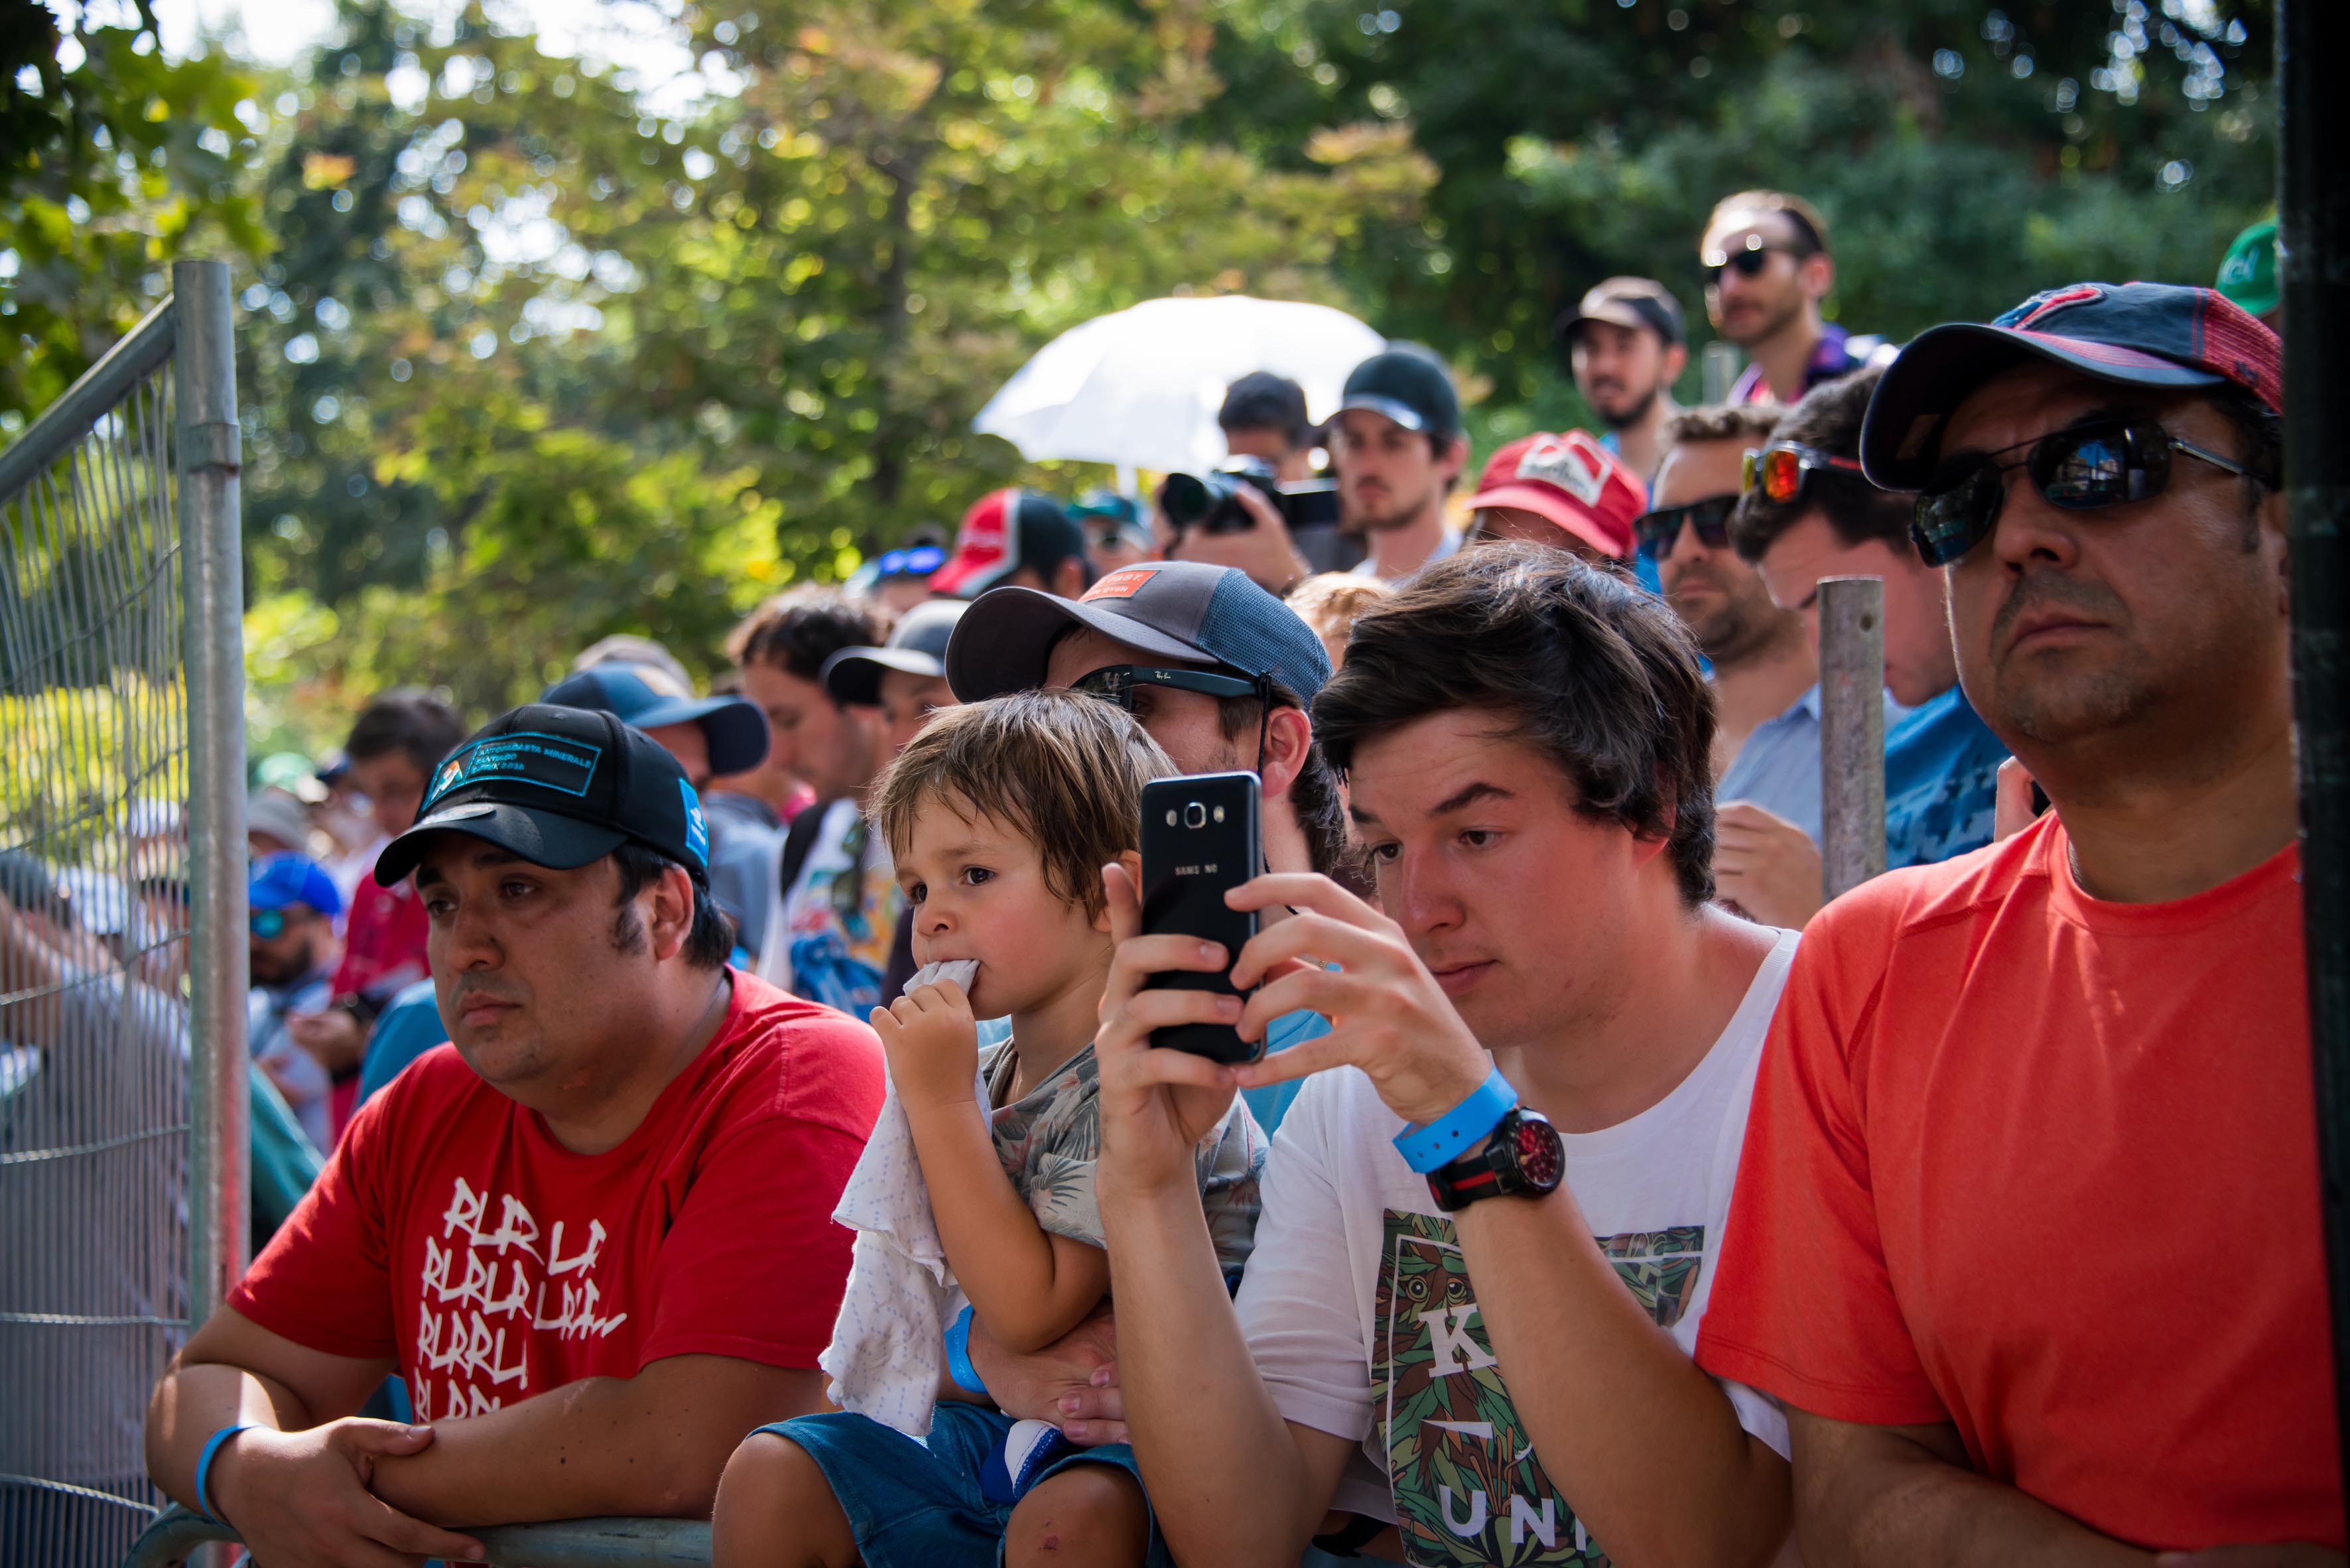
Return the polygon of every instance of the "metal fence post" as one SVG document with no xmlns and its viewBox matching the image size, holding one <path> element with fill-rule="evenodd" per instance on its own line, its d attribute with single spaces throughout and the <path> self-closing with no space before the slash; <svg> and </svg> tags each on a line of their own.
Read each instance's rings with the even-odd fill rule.
<svg viewBox="0 0 2350 1568">
<path fill-rule="evenodd" d="M 2350 136 L 2350 108 L 2336 78 L 2343 50 L 2350 47 L 2350 16 L 2337 0 L 2292 0 L 2279 7 L 2280 263 L 2285 349 L 2285 478 L 2291 566 L 2293 664 L 2302 829 L 2303 888 L 2324 1226 L 2330 1273 L 2334 1385 L 2346 1477 L 2350 1477 L 2350 448 L 2341 438 L 2350 421 L 2350 202 L 2340 173 L 2340 149 Z"/>
<path fill-rule="evenodd" d="M 173 286 L 180 327 L 176 368 L 177 439 L 185 621 L 190 784 L 189 836 L 191 1012 L 193 1138 L 189 1323 L 199 1325 L 222 1301 L 246 1264 L 249 1196 L 248 1067 L 244 1033 L 248 965 L 244 794 L 244 779 L 240 492 L 241 442 L 237 411 L 229 267 L 224 262 L 175 262 Z"/>
<path fill-rule="evenodd" d="M 1818 580 L 1819 671 L 1820 675 L 1824 897 L 1831 899 L 1886 870 L 1884 720 L 1883 581 L 1875 576 L 1839 576 Z"/>
<path fill-rule="evenodd" d="M 1706 344 L 1700 352 L 1702 400 L 1709 405 L 1726 403 L 1742 369 L 1741 356 L 1736 347 L 1726 341 L 1717 340 Z"/>
</svg>

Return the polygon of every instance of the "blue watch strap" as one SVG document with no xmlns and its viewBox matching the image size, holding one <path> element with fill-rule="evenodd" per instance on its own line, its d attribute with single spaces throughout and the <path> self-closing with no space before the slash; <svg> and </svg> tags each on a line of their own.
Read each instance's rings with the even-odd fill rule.
<svg viewBox="0 0 2350 1568">
<path fill-rule="evenodd" d="M 201 1450 L 194 1468 L 193 1481 L 198 1512 L 216 1523 L 226 1523 L 219 1516 L 206 1490 L 209 1470 L 222 1446 L 236 1434 L 252 1428 L 253 1424 L 240 1422 L 222 1427 L 210 1435 Z"/>
<path fill-rule="evenodd" d="M 969 1356 L 969 1337 L 973 1317 L 972 1308 L 967 1304 L 945 1332 L 944 1339 L 949 1376 L 955 1384 L 968 1393 L 984 1397 L 988 1392 Z"/>
<path fill-rule="evenodd" d="M 1451 1162 L 1490 1135 L 1502 1117 L 1520 1103 L 1517 1093 L 1496 1065 L 1476 1090 L 1440 1118 L 1429 1124 L 1409 1124 L 1392 1141 L 1412 1170 L 1426 1175 Z"/>
</svg>

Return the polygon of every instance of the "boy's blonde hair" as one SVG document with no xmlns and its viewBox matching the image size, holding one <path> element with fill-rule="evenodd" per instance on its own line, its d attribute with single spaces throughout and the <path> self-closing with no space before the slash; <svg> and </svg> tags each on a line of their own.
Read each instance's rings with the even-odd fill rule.
<svg viewBox="0 0 2350 1568">
<path fill-rule="evenodd" d="M 966 817 L 979 813 L 1022 832 L 1037 846 L 1050 891 L 1094 917 L 1105 905 L 1099 868 L 1139 846 L 1142 789 L 1145 783 L 1180 771 L 1130 714 L 1101 698 L 1055 690 L 1024 691 L 941 711 L 903 748 L 878 782 L 871 808 L 874 820 L 896 856 L 906 853 L 917 813 L 935 801 Z"/>
<path fill-rule="evenodd" d="M 1343 650 L 1355 621 L 1366 612 L 1395 596 L 1395 588 L 1381 579 L 1350 572 L 1328 572 L 1310 576 L 1294 587 L 1285 599 L 1286 605 L 1317 634 L 1330 653 L 1334 671 L 1341 665 Z"/>
</svg>

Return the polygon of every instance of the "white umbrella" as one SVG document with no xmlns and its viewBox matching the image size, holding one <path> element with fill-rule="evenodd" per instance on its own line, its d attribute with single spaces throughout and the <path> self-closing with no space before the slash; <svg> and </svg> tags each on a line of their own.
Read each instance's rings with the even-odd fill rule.
<svg viewBox="0 0 2350 1568">
<path fill-rule="evenodd" d="M 972 422 L 976 432 L 1003 436 L 1031 460 L 1089 461 L 1169 472 L 1201 472 L 1224 461 L 1225 445 L 1215 418 L 1231 381 L 1263 369 L 1300 383 L 1312 419 L 1322 421 L 1335 412 L 1347 375 L 1386 345 L 1379 333 L 1343 311 L 1318 305 L 1226 296 L 1152 300 L 1073 327 L 1043 348 L 999 390 Z"/>
</svg>

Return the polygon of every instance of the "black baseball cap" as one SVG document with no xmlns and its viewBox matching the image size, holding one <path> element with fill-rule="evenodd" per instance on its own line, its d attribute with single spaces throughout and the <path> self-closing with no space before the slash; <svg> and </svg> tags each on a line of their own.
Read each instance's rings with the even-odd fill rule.
<svg viewBox="0 0 2350 1568">
<path fill-rule="evenodd" d="M 1107 573 L 1081 599 L 1071 600 L 1015 586 L 995 589 L 975 601 L 956 628 L 946 656 L 946 675 L 958 700 L 971 701 L 1044 686 L 1052 646 L 1073 626 L 1086 626 L 1148 658 L 1207 665 L 1247 680 L 1269 679 L 1302 702 L 1310 701 L 1330 677 L 1329 658 L 1318 636 L 1289 607 L 1237 569 L 1197 562 L 1151 562 Z"/>
<path fill-rule="evenodd" d="M 845 647 L 829 656 L 819 670 L 819 679 L 836 702 L 874 706 L 879 702 L 880 682 L 885 670 L 937 678 L 945 674 L 944 657 L 956 625 L 970 606 L 965 600 L 933 599 L 910 607 L 881 647 Z"/>
<path fill-rule="evenodd" d="M 537 865 L 562 870 L 586 866 L 633 840 L 684 866 L 699 884 L 707 884 L 708 830 L 697 794 L 671 753 L 611 712 L 541 704 L 521 706 L 492 721 L 451 753 L 437 768 L 415 824 L 384 847 L 375 866 L 378 882 L 391 887 L 412 873 L 434 835 L 451 831 L 484 839 Z"/>
<path fill-rule="evenodd" d="M 1459 399 L 1448 370 L 1433 352 L 1418 344 L 1398 343 L 1359 364 L 1346 380 L 1340 410 L 1361 409 L 1381 414 L 1408 430 L 1424 432 L 1438 440 L 1448 441 L 1461 433 L 1462 419 Z"/>
<path fill-rule="evenodd" d="M 1560 318 L 1556 327 L 1558 337 L 1571 347 L 1585 323 L 1596 320 L 1635 330 L 1645 328 L 1655 333 L 1666 348 L 1682 345 L 1686 339 L 1685 321 L 1680 306 L 1670 291 L 1656 280 L 1626 275 L 1607 278 L 1588 290 L 1575 308 Z"/>
<path fill-rule="evenodd" d="M 1294 441 L 1302 443 L 1313 429 L 1304 391 L 1298 382 L 1266 370 L 1246 374 L 1229 385 L 1216 420 L 1223 431 L 1267 429 L 1281 430 Z"/>
</svg>

